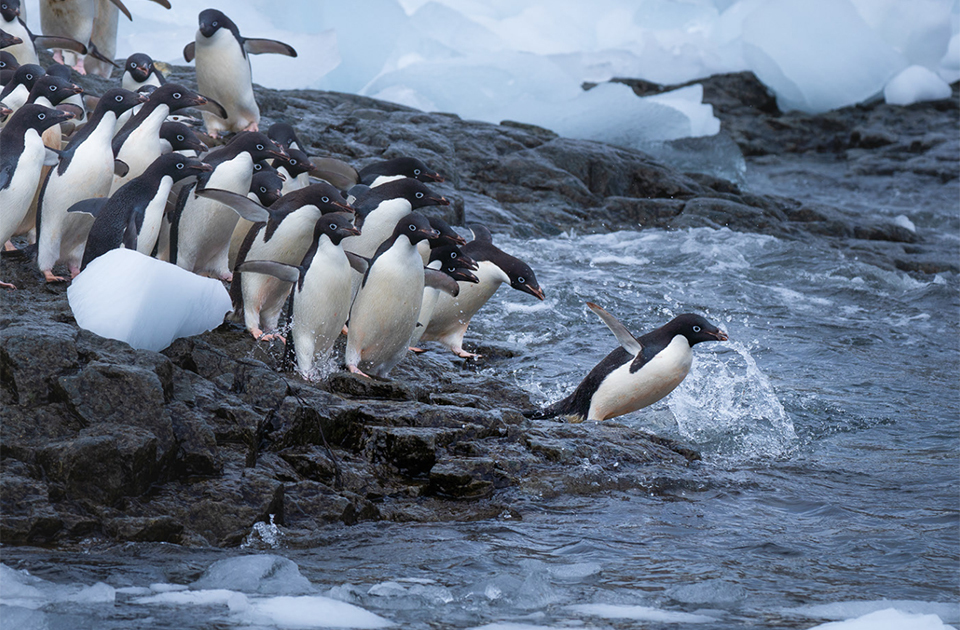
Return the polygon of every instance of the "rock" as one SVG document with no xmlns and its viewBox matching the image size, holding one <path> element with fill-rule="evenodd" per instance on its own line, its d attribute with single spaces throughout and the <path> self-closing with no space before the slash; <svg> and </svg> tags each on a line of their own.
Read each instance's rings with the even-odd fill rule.
<svg viewBox="0 0 960 630">
<path fill-rule="evenodd" d="M 39 404 L 50 400 L 57 374 L 78 366 L 78 356 L 76 341 L 78 333 L 75 326 L 53 322 L 43 325 L 27 322 L 0 330 L 0 373 L 4 387 L 12 397 L 13 402 L 26 406 Z"/>
<path fill-rule="evenodd" d="M 439 446 L 444 446 L 452 441 L 456 435 L 456 430 L 427 427 L 373 427 L 368 442 L 371 461 L 393 465 L 401 474 L 411 477 L 426 476 L 437 460 L 436 452 Z"/>
</svg>

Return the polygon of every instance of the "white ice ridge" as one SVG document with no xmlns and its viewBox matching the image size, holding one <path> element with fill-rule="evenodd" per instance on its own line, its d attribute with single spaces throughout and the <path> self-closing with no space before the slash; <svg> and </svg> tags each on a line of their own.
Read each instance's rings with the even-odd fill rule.
<svg viewBox="0 0 960 630">
<path fill-rule="evenodd" d="M 873 613 L 893 609 L 902 614 L 920 616 L 934 616 L 947 623 L 960 624 L 960 603 L 933 602 L 910 600 L 883 600 L 846 601 L 809 605 L 782 610 L 785 615 L 800 616 L 815 619 L 839 621 L 865 617 Z"/>
<path fill-rule="evenodd" d="M 914 65 L 905 69 L 888 82 L 883 91 L 886 103 L 897 105 L 908 105 L 919 102 L 945 99 L 950 97 L 952 92 L 950 86 L 937 74 L 922 66 Z"/>
<path fill-rule="evenodd" d="M 812 627 L 810 630 L 950 630 L 957 630 L 952 626 L 946 625 L 936 614 L 916 614 L 906 613 L 893 608 L 889 608 L 871 613 L 849 620 L 829 622 Z"/>
<path fill-rule="evenodd" d="M 93 260 L 73 281 L 67 292 L 68 301 L 79 327 L 107 338 L 123 341 L 135 348 L 159 351 L 170 345 L 175 339 L 200 334 L 221 324 L 225 315 L 232 308 L 229 294 L 220 281 L 199 276 L 174 265 L 127 249 L 115 249 Z"/>
<path fill-rule="evenodd" d="M 584 615 L 596 616 L 608 619 L 624 619 L 662 623 L 678 623 L 687 624 L 714 623 L 718 621 L 716 617 L 682 612 L 664 610 L 650 607 L 635 605 L 591 604 L 580 604 L 566 607 L 567 609 Z"/>
</svg>

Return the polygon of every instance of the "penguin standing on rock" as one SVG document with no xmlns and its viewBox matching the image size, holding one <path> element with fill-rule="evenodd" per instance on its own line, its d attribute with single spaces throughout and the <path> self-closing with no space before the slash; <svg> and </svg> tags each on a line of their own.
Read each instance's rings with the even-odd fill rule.
<svg viewBox="0 0 960 630">
<path fill-rule="evenodd" d="M 684 314 L 637 339 L 612 315 L 597 305 L 588 302 L 587 306 L 599 316 L 614 334 L 621 345 L 595 366 L 571 395 L 538 412 L 529 415 L 534 418 L 547 418 L 563 416 L 571 422 L 600 421 L 633 412 L 657 402 L 676 388 L 688 374 L 692 363 L 692 346 L 703 341 L 726 341 L 728 336 L 700 315 Z"/>
<path fill-rule="evenodd" d="M 196 74 L 199 90 L 215 99 L 225 107 L 227 115 L 225 120 L 204 113 L 207 131 L 213 138 L 226 131 L 259 131 L 260 114 L 252 86 L 252 74 L 248 54 L 272 53 L 296 57 L 296 52 L 290 45 L 274 40 L 242 37 L 236 24 L 222 12 L 214 9 L 206 9 L 199 14 L 199 26 L 194 42 L 188 43 L 183 52 L 185 60 L 189 62 L 196 58 Z"/>
<path fill-rule="evenodd" d="M 463 350 L 462 342 L 471 319 L 496 291 L 502 283 L 507 283 L 513 288 L 531 295 L 542 301 L 545 297 L 533 271 L 527 264 L 494 246 L 489 230 L 483 226 L 473 226 L 475 238 L 463 247 L 463 253 L 478 262 L 479 268 L 476 273 L 480 283 L 464 286 L 458 296 L 440 295 L 432 317 L 421 337 L 421 341 L 438 341 L 462 358 L 477 358 L 481 356 Z"/>
<path fill-rule="evenodd" d="M 145 85 L 153 85 L 157 87 L 164 85 L 166 81 L 163 75 L 156 67 L 152 58 L 148 55 L 144 53 L 136 53 L 128 57 L 124 65 L 124 70 L 121 81 L 122 88 L 133 91 L 137 91 L 141 87 Z"/>
</svg>

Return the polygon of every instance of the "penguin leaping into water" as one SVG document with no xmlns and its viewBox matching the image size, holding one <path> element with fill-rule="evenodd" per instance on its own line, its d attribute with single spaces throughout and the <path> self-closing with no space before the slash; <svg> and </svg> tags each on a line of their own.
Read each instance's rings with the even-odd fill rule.
<svg viewBox="0 0 960 630">
<path fill-rule="evenodd" d="M 664 325 L 638 338 L 634 337 L 620 321 L 598 305 L 588 302 L 587 306 L 597 314 L 615 335 L 621 344 L 592 369 L 572 394 L 540 411 L 529 415 L 534 418 L 547 418 L 563 416 L 571 422 L 600 421 L 633 412 L 657 402 L 675 389 L 686 377 L 692 364 L 692 346 L 703 341 L 727 341 L 727 335 L 700 315 L 683 313 Z"/>
</svg>

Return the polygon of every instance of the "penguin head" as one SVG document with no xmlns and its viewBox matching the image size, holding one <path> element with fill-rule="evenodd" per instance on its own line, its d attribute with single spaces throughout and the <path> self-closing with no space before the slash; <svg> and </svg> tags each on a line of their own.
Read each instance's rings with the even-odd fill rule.
<svg viewBox="0 0 960 630">
<path fill-rule="evenodd" d="M 140 82 L 146 81 L 154 70 L 153 61 L 151 57 L 143 53 L 135 53 L 127 58 L 124 68 L 131 76 L 135 81 Z"/>
<path fill-rule="evenodd" d="M 395 174 L 402 175 L 409 178 L 413 178 L 423 182 L 444 182 L 444 177 L 435 171 L 426 166 L 424 162 L 414 157 L 401 157 L 392 161 L 396 170 Z"/>
<path fill-rule="evenodd" d="M 412 209 L 416 209 L 429 206 L 444 205 L 450 205 L 448 200 L 432 191 L 420 181 L 412 178 L 403 178 L 382 185 L 391 187 L 390 192 L 396 197 L 404 197 L 411 203 Z"/>
<path fill-rule="evenodd" d="M 267 131 L 267 136 L 288 150 L 295 146 L 297 148 L 301 148 L 302 146 L 292 125 L 282 122 L 271 124 Z"/>
<path fill-rule="evenodd" d="M 673 335 L 683 335 L 691 346 L 704 341 L 728 341 L 727 335 L 699 314 L 680 314 L 666 325 L 667 331 Z"/>
<path fill-rule="evenodd" d="M 149 102 L 157 102 L 167 105 L 171 112 L 188 107 L 193 107 L 208 104 L 207 98 L 182 85 L 174 83 L 168 83 L 159 87 L 151 92 Z"/>
<path fill-rule="evenodd" d="M 355 209 L 344 200 L 337 188 L 326 182 L 320 181 L 289 194 L 296 194 L 298 202 L 301 206 L 308 205 L 314 205 L 323 215 L 331 213 L 344 213 L 355 214 Z"/>
<path fill-rule="evenodd" d="M 38 79 L 31 90 L 30 96 L 30 100 L 33 101 L 42 96 L 46 98 L 54 105 L 58 104 L 62 101 L 71 96 L 82 93 L 83 89 L 79 86 L 74 84 L 70 81 L 55 75 L 46 74 Z"/>
<path fill-rule="evenodd" d="M 97 107 L 111 111 L 118 115 L 147 100 L 147 95 L 120 88 L 115 88 L 109 90 L 102 95 L 98 103 Z"/>
<path fill-rule="evenodd" d="M 276 170 L 270 169 L 262 169 L 255 173 L 252 178 L 250 191 L 256 195 L 261 205 L 268 207 L 281 197 L 283 181 L 280 175 Z"/>
<path fill-rule="evenodd" d="M 416 244 L 423 240 L 437 238 L 440 233 L 431 226 L 428 219 L 419 213 L 410 213 L 399 220 L 394 232 L 395 236 L 406 236 L 412 244 Z"/>
<path fill-rule="evenodd" d="M 5 22 L 10 22 L 20 16 L 20 0 L 0 0 L 0 14 Z"/>
<path fill-rule="evenodd" d="M 25 64 L 18 67 L 10 83 L 6 86 L 4 91 L 8 88 L 16 87 L 18 85 L 24 85 L 28 90 L 33 88 L 35 84 L 45 73 L 44 69 L 40 66 L 35 64 Z"/>
<path fill-rule="evenodd" d="M 317 223 L 316 229 L 319 233 L 327 236 L 334 245 L 338 245 L 345 238 L 360 235 L 361 231 L 352 224 L 352 216 L 345 213 L 331 213 L 323 216 Z"/>
<path fill-rule="evenodd" d="M 71 78 L 72 69 L 61 63 L 54 63 L 46 68 L 46 75 L 56 76 L 69 81 Z"/>
<path fill-rule="evenodd" d="M 191 176 L 195 176 L 212 170 L 211 166 L 202 162 L 198 158 L 189 157 L 176 153 L 169 153 L 159 157 L 154 163 L 162 176 L 170 176 L 175 182 Z"/>
<path fill-rule="evenodd" d="M 466 244 L 466 239 L 453 230 L 445 221 L 436 217 L 429 217 L 430 225 L 440 233 L 439 237 L 431 242 L 431 247 L 436 247 L 446 245 L 453 245 L 458 246 Z"/>
<path fill-rule="evenodd" d="M 281 147 L 286 148 L 287 158 L 278 158 L 273 161 L 273 166 L 276 168 L 283 167 L 293 178 L 303 173 L 308 173 L 316 170 L 315 166 L 312 162 L 307 154 L 300 150 L 291 148 L 284 146 L 282 142 L 276 141 Z"/>
<path fill-rule="evenodd" d="M 510 280 L 510 286 L 515 289 L 532 295 L 542 301 L 545 297 L 543 290 L 540 287 L 533 271 L 527 264 L 520 260 L 511 256 L 499 263 L 498 266 L 506 273 Z"/>
<path fill-rule="evenodd" d="M 479 279 L 476 275 L 466 268 L 447 265 L 443 265 L 440 270 L 455 280 L 459 282 L 479 283 Z"/>
<path fill-rule="evenodd" d="M 166 141 L 170 146 L 172 151 L 192 150 L 200 154 L 207 150 L 207 146 L 202 142 L 197 134 L 189 127 L 183 123 L 167 121 L 161 124 L 160 135 L 161 139 Z"/>
<path fill-rule="evenodd" d="M 255 163 L 264 160 L 275 158 L 286 159 L 287 155 L 283 149 L 262 132 L 242 131 L 235 135 L 228 145 L 232 150 L 238 154 L 241 152 L 248 152 Z"/>
<path fill-rule="evenodd" d="M 3 130 L 15 128 L 19 126 L 24 129 L 35 129 L 39 133 L 50 127 L 74 118 L 74 114 L 54 109 L 34 103 L 28 103 L 16 111 L 7 122 Z"/>
<path fill-rule="evenodd" d="M 206 9 L 199 14 L 199 31 L 203 36 L 208 38 L 217 33 L 220 29 L 225 28 L 237 33 L 237 26 L 225 14 L 218 10 L 214 9 Z"/>
<path fill-rule="evenodd" d="M 449 244 L 431 248 L 429 262 L 440 260 L 443 267 L 451 265 L 460 268 L 475 270 L 479 268 L 477 262 L 462 252 L 460 248 L 455 245 Z"/>
<path fill-rule="evenodd" d="M 16 57 L 11 53 L 7 51 L 0 51 L 0 70 L 16 70 L 19 66 Z"/>
</svg>

